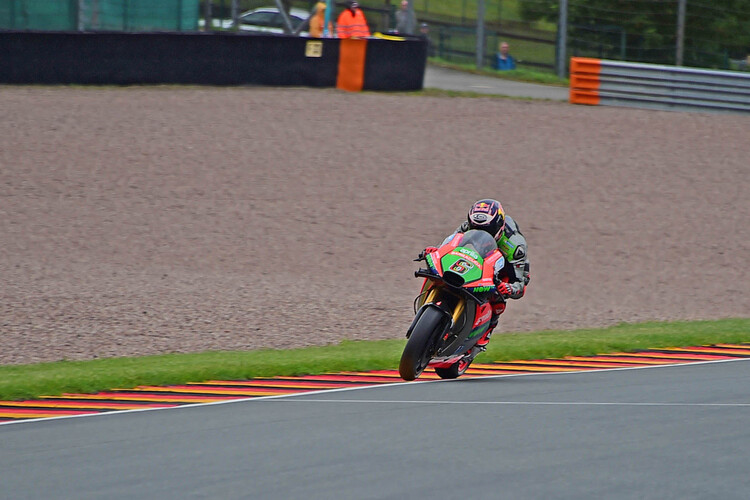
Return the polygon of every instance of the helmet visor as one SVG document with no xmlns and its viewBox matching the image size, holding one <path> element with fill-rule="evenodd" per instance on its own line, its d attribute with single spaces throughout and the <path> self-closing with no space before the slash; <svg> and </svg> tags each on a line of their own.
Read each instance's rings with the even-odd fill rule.
<svg viewBox="0 0 750 500">
<path fill-rule="evenodd" d="M 474 205 L 469 213 L 468 218 L 469 226 L 473 229 L 483 230 L 497 238 L 500 232 L 504 227 L 504 217 L 502 213 L 494 203 L 489 203 L 479 202 Z"/>
</svg>

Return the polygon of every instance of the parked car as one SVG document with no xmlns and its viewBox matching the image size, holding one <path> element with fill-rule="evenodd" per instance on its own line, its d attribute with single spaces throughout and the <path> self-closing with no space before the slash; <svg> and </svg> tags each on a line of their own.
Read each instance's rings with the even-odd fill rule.
<svg viewBox="0 0 750 500">
<path fill-rule="evenodd" d="M 284 34 L 284 22 L 282 16 L 277 7 L 262 7 L 242 13 L 239 17 L 239 30 L 244 31 L 260 32 L 280 34 Z M 298 8 L 292 8 L 289 13 L 289 17 L 294 31 L 311 16 L 308 11 Z M 306 36 L 310 34 L 306 29 L 299 34 Z M 231 23 L 229 27 L 233 27 Z"/>
</svg>

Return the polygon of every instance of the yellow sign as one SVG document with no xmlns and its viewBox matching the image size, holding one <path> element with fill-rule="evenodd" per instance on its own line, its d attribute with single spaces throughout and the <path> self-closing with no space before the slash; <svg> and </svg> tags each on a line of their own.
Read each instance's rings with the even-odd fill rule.
<svg viewBox="0 0 750 500">
<path fill-rule="evenodd" d="M 305 51 L 305 57 L 322 57 L 323 45 L 323 41 L 314 41 L 310 40 L 312 41 L 307 41 Z"/>
</svg>

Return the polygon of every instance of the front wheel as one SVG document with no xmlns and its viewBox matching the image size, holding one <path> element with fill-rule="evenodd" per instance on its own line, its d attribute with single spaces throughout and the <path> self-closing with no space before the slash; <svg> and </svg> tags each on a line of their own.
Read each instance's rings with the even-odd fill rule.
<svg viewBox="0 0 750 500">
<path fill-rule="evenodd" d="M 446 320 L 445 314 L 439 310 L 433 307 L 428 307 L 422 314 L 413 329 L 405 347 L 399 365 L 399 371 L 400 375 L 403 379 L 408 381 L 415 380 L 423 371 L 427 366 L 434 352 L 437 336 L 441 334 L 443 330 L 443 325 Z"/>
<path fill-rule="evenodd" d="M 474 357 L 467 355 L 448 367 L 444 368 L 435 367 L 435 371 L 438 376 L 443 379 L 454 379 L 464 374 L 472 362 Z"/>
</svg>

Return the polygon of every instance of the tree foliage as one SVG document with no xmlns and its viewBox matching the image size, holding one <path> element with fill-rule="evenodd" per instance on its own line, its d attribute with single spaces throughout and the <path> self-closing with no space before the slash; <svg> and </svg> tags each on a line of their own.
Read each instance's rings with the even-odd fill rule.
<svg viewBox="0 0 750 500">
<path fill-rule="evenodd" d="M 568 0 L 568 36 L 572 52 L 580 51 L 582 55 L 663 63 L 674 63 L 677 42 L 678 0 Z M 744 59 L 750 52 L 750 0 L 686 0 L 686 9 L 684 43 L 684 61 L 687 65 L 722 67 L 727 58 Z M 527 21 L 543 20 L 556 22 L 559 14 L 559 0 L 522 0 L 520 4 L 520 14 Z"/>
</svg>

